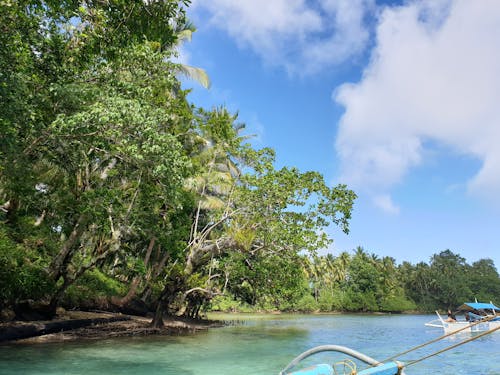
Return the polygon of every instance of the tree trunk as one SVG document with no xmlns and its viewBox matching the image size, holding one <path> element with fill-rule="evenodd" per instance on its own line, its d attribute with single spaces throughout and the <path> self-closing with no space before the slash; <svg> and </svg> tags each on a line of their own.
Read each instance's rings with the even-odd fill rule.
<svg viewBox="0 0 500 375">
<path fill-rule="evenodd" d="M 154 328 L 161 328 L 163 325 L 163 317 L 164 309 L 171 306 L 175 300 L 177 295 L 184 285 L 186 281 L 181 276 L 177 275 L 168 278 L 167 282 L 159 297 L 158 298 L 156 308 L 155 315 L 151 323 Z"/>
<path fill-rule="evenodd" d="M 53 318 L 56 314 L 56 310 L 60 303 L 67 289 L 74 281 L 74 279 L 70 279 L 66 277 L 63 279 L 63 283 L 56 291 L 52 296 L 50 300 L 49 307 L 49 309 Z"/>
<path fill-rule="evenodd" d="M 154 317 L 150 325 L 154 328 L 162 328 L 164 325 L 163 318 L 163 314 L 164 310 L 163 301 L 159 300 L 158 301 L 157 306 L 156 308 Z"/>
<path fill-rule="evenodd" d="M 132 281 L 128 292 L 125 296 L 118 301 L 118 306 L 122 307 L 130 303 L 137 293 L 137 290 L 141 280 L 141 276 L 135 276 Z M 156 241 L 155 236 L 150 240 L 145 257 L 144 262 L 145 267 L 147 267 Z"/>
<path fill-rule="evenodd" d="M 128 293 L 122 298 L 117 301 L 117 304 L 121 307 L 122 307 L 130 303 L 135 296 L 137 292 L 137 289 L 139 285 L 141 279 L 140 276 L 135 276 L 137 277 L 134 277 L 130 285 L 130 287 Z"/>
<path fill-rule="evenodd" d="M 53 259 L 49 268 L 49 273 L 54 282 L 57 282 L 62 275 L 63 277 L 66 270 L 66 266 L 70 261 L 75 248 L 86 227 L 86 223 L 87 219 L 85 215 L 81 215 L 78 219 L 70 235 L 66 241 L 57 255 Z"/>
<path fill-rule="evenodd" d="M 6 210 L 6 222 L 10 224 L 14 224 L 16 222 L 17 216 L 17 211 L 19 207 L 19 202 L 17 199 L 13 198 L 6 203 L 2 206 L 3 210 Z"/>
<path fill-rule="evenodd" d="M 204 244 L 200 246 L 195 246 L 191 247 L 190 252 L 186 261 L 185 274 L 190 275 L 196 271 L 201 264 L 205 264 L 208 258 L 222 254 L 228 250 L 237 247 L 238 245 L 234 239 L 230 238 L 222 238 Z"/>
</svg>

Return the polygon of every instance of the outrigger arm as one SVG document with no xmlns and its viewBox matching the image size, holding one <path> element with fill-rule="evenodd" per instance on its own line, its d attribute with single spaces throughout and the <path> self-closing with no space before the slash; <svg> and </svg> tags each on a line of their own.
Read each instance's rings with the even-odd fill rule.
<svg viewBox="0 0 500 375">
<path fill-rule="evenodd" d="M 364 354 L 344 346 L 334 345 L 323 345 L 315 347 L 304 352 L 291 361 L 280 373 L 280 375 L 332 375 L 334 370 L 331 365 L 325 364 L 317 365 L 293 372 L 288 372 L 306 358 L 314 354 L 327 351 L 333 351 L 346 354 L 374 367 L 353 373 L 359 375 L 404 375 L 403 369 L 404 365 L 400 362 L 395 361 L 386 363 L 382 363 Z"/>
</svg>

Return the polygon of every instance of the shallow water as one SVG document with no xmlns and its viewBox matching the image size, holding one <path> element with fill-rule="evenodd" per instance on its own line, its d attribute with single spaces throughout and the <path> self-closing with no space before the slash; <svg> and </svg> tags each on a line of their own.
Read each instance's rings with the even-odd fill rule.
<svg viewBox="0 0 500 375">
<path fill-rule="evenodd" d="M 109 340 L 48 344 L 0 346 L 0 374 L 103 375 L 113 374 L 122 375 L 239 375 L 276 374 L 297 355 L 314 346 L 328 344 L 345 345 L 378 360 L 383 360 L 393 355 L 442 335 L 441 330 L 424 327 L 424 323 L 434 318 L 428 315 L 274 315 L 260 316 L 238 315 L 239 323 L 186 336 L 133 338 L 122 338 Z M 500 333 L 495 333 L 406 368 L 407 375 L 422 374 L 500 374 Z M 451 338 L 397 358 L 406 362 L 420 358 L 444 347 L 453 345 L 472 336 L 464 334 L 459 337 Z M 340 355 L 330 357 L 320 356 L 315 357 L 316 361 L 334 363 L 345 357 Z M 224 319 L 235 319 L 235 316 L 215 316 Z M 363 364 L 357 363 L 358 370 L 365 368 Z"/>
</svg>

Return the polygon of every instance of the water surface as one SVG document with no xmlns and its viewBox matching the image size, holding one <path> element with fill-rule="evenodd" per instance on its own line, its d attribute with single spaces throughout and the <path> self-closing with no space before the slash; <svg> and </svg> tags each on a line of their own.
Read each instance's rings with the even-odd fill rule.
<svg viewBox="0 0 500 375">
<path fill-rule="evenodd" d="M 238 315 L 239 322 L 222 328 L 213 328 L 208 331 L 184 336 L 128 338 L 120 338 L 108 340 L 44 344 L 0 346 L 0 374 L 100 375 L 180 375 L 249 375 L 276 374 L 297 355 L 310 348 L 319 345 L 332 344 L 348 346 L 378 360 L 382 360 L 442 335 L 441 330 L 424 327 L 424 323 L 434 318 L 427 315 L 270 315 L 264 316 Z M 500 374 L 500 333 L 495 333 L 411 366 L 406 371 L 407 375 L 418 374 Z M 407 362 L 420 358 L 472 336 L 465 334 L 458 337 L 448 338 L 438 343 L 398 358 Z M 346 356 L 326 357 L 322 355 L 316 360 L 332 363 L 339 361 Z M 365 368 L 363 364 L 357 363 L 358 370 Z M 235 316 L 223 316 L 224 319 L 235 319 Z"/>
</svg>

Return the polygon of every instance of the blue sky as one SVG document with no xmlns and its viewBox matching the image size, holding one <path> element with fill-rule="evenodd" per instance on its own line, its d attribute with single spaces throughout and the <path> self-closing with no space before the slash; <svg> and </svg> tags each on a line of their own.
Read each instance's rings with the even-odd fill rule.
<svg viewBox="0 0 500 375">
<path fill-rule="evenodd" d="M 277 165 L 297 166 L 302 170 L 318 170 L 330 184 L 345 183 L 358 194 L 348 236 L 332 227 L 333 246 L 327 250 L 335 254 L 362 246 L 366 251 L 411 262 L 428 261 L 433 254 L 449 249 L 465 257 L 469 263 L 489 257 L 500 267 L 500 144 L 500 3 L 496 0 L 430 0 L 408 1 L 340 0 L 194 0 L 187 13 L 198 29 L 190 43 L 184 45 L 180 53 L 183 62 L 205 69 L 213 82 L 209 91 L 188 81 L 185 86 L 194 88 L 189 98 L 198 105 L 206 107 L 225 105 L 245 123 L 256 147 L 273 147 L 277 153 Z"/>
</svg>

